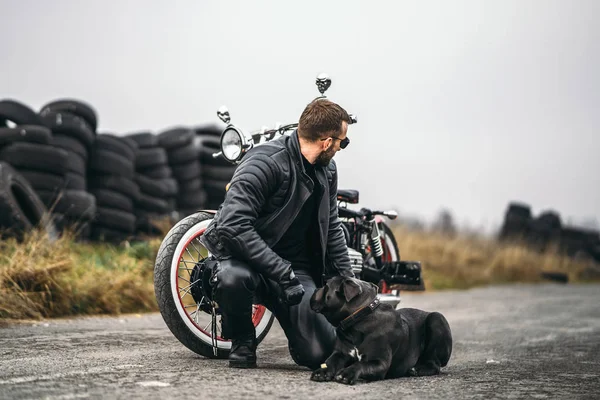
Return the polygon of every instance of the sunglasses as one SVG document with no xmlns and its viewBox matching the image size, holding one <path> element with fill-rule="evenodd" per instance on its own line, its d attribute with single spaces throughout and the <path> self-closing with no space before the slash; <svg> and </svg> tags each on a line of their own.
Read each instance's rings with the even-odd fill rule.
<svg viewBox="0 0 600 400">
<path fill-rule="evenodd" d="M 331 136 L 332 139 L 335 139 L 340 140 L 340 147 L 341 149 L 345 149 L 348 145 L 350 142 L 349 138 L 340 139 L 340 138 L 333 136 Z M 326 140 L 330 137 L 321 139 L 319 140 L 323 141 Z"/>
</svg>

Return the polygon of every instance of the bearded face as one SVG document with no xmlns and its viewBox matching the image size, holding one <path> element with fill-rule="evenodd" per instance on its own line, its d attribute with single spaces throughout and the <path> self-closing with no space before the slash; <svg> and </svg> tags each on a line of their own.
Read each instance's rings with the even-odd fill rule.
<svg viewBox="0 0 600 400">
<path fill-rule="evenodd" d="M 334 156 L 336 151 L 335 152 L 334 147 L 333 145 L 328 148 L 328 149 L 323 151 L 317 156 L 316 160 L 316 164 L 325 167 L 327 167 Z"/>
</svg>

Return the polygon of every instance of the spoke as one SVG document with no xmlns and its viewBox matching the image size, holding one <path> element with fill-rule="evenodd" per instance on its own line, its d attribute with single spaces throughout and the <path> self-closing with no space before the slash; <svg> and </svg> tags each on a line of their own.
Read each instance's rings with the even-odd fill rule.
<svg viewBox="0 0 600 400">
<path fill-rule="evenodd" d="M 190 285 L 184 287 L 180 287 L 179 290 L 185 290 L 190 288 L 195 284 L 201 281 L 199 280 L 201 279 L 199 279 L 195 281 L 190 283 Z"/>
<path fill-rule="evenodd" d="M 212 322 L 213 321 L 209 322 L 203 330 L 206 332 L 208 332 L 208 328 L 211 326 Z"/>
<path fill-rule="evenodd" d="M 178 279 L 179 278 L 189 283 L 192 283 L 190 281 L 178 275 Z"/>
<path fill-rule="evenodd" d="M 194 304 L 185 306 L 183 307 L 186 308 L 196 307 L 196 304 Z"/>
<path fill-rule="evenodd" d="M 194 261 L 187 261 L 183 259 L 183 256 L 181 259 L 181 262 L 183 262 L 185 266 L 185 268 L 188 268 L 188 262 L 191 263 L 193 263 L 195 266 L 196 262 Z"/>
<path fill-rule="evenodd" d="M 198 254 L 201 255 L 201 251 L 195 246 L 193 241 L 190 242 L 190 243 L 194 248 L 195 252 L 196 250 Z"/>
<path fill-rule="evenodd" d="M 198 303 L 196 310 L 196 314 L 195 321 L 197 325 L 198 323 L 198 318 L 200 307 L 200 306 Z"/>
<path fill-rule="evenodd" d="M 192 259 L 192 262 L 196 263 L 197 262 L 196 258 L 192 255 L 187 246 L 185 249 L 188 254 Z"/>
</svg>

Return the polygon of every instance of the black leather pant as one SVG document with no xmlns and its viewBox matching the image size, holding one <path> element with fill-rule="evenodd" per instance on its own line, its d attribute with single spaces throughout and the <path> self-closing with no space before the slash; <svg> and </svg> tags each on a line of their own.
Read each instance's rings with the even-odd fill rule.
<svg viewBox="0 0 600 400">
<path fill-rule="evenodd" d="M 288 340 L 288 345 L 292 358 L 297 364 L 314 369 L 318 368 L 328 357 L 332 352 L 336 336 L 335 329 L 323 316 L 312 311 L 310 307 L 310 298 L 316 289 L 316 284 L 310 275 L 301 271 L 295 271 L 296 275 L 305 289 L 305 293 L 300 304 L 293 306 L 288 306 L 278 301 L 280 290 L 276 283 L 267 279 L 255 271 L 247 263 L 234 259 L 220 260 L 216 275 L 217 280 L 214 284 L 214 295 L 223 315 L 224 329 L 224 336 L 232 338 L 242 337 L 253 331 L 251 319 L 252 304 L 261 304 L 267 307 L 275 316 L 283 329 Z"/>
</svg>

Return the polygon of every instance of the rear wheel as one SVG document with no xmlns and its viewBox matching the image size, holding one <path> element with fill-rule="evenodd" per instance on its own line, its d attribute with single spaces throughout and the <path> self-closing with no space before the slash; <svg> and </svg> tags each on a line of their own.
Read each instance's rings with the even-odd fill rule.
<svg viewBox="0 0 600 400">
<path fill-rule="evenodd" d="M 203 269 L 209 254 L 199 240 L 212 220 L 212 214 L 200 212 L 186 217 L 175 225 L 164 239 L 159 249 L 155 264 L 154 277 L 155 293 L 161 314 L 166 324 L 178 340 L 192 351 L 209 358 L 227 358 L 232 342 L 221 337 L 221 325 L 218 321 L 214 329 L 216 335 L 212 335 L 212 309 L 209 293 L 205 292 L 203 283 L 206 278 Z M 253 318 L 258 344 L 264 339 L 273 323 L 274 315 L 262 305 L 253 305 Z M 218 352 L 213 353 L 213 338 Z M 221 319 L 218 313 L 217 320 Z"/>
</svg>

